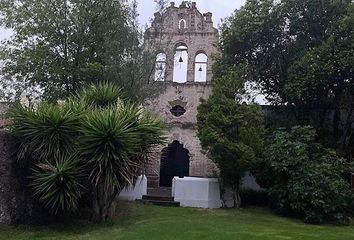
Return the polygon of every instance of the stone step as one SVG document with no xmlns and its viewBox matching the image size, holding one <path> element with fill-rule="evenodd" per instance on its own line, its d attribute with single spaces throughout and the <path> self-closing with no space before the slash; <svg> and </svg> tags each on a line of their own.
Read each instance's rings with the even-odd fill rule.
<svg viewBox="0 0 354 240">
<path fill-rule="evenodd" d="M 180 203 L 179 202 L 171 201 L 152 200 L 141 200 L 142 203 L 148 205 L 152 205 L 168 207 L 179 207 L 180 205 Z"/>
<path fill-rule="evenodd" d="M 163 196 L 149 195 L 145 195 L 141 198 L 144 200 L 159 201 L 169 201 L 173 202 L 174 201 L 174 197 L 170 196 Z"/>
<path fill-rule="evenodd" d="M 173 196 L 172 195 L 172 189 L 170 188 L 148 188 L 148 194 L 146 195 L 152 196 L 169 197 Z"/>
</svg>

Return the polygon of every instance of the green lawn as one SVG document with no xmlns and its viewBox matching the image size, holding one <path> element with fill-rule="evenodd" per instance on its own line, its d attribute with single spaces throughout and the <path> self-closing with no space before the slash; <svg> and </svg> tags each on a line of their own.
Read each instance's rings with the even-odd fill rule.
<svg viewBox="0 0 354 240">
<path fill-rule="evenodd" d="M 113 222 L 101 225 L 92 225 L 80 223 L 74 223 L 63 226 L 41 227 L 0 227 L 0 240 L 29 240 L 33 239 L 78 240 L 114 240 L 118 239 L 135 240 L 170 240 L 174 239 L 183 240 L 197 239 L 208 240 L 221 240 L 225 239 L 246 240 L 260 239 L 265 240 L 270 239 L 274 240 L 278 239 L 315 240 L 354 240 L 354 226 L 348 227 L 322 226 L 306 225 L 299 221 L 276 216 L 266 210 L 260 209 L 245 209 L 240 211 L 228 210 L 208 210 L 181 208 L 167 208 L 124 203 L 124 214 L 121 214 L 119 218 Z"/>
</svg>

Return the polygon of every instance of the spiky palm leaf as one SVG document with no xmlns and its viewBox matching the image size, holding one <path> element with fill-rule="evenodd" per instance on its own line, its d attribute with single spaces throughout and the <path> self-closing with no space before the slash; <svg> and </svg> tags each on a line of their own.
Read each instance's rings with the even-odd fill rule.
<svg viewBox="0 0 354 240">
<path fill-rule="evenodd" d="M 38 105 L 38 109 L 27 108 L 17 104 L 10 109 L 9 115 L 12 119 L 14 123 L 11 127 L 12 133 L 18 138 L 20 145 L 17 154 L 18 160 L 33 159 L 39 162 L 44 162 L 50 160 L 56 160 L 63 156 L 72 154 L 76 145 L 76 141 L 80 124 L 81 114 L 74 111 L 70 108 L 44 103 Z"/>
<path fill-rule="evenodd" d="M 143 112 L 139 121 L 138 131 L 139 131 L 141 141 L 141 145 L 143 149 L 147 149 L 154 145 L 164 144 L 165 142 L 165 138 L 163 137 L 164 131 L 163 133 L 164 126 L 163 122 L 159 119 L 148 112 Z"/>
<path fill-rule="evenodd" d="M 131 161 L 129 157 L 135 152 L 139 150 L 139 135 L 137 129 L 137 125 L 139 117 L 139 109 L 131 106 L 124 106 L 122 105 L 118 111 L 115 109 L 108 109 L 97 111 L 93 111 L 85 117 L 80 140 L 80 151 L 84 160 L 86 161 L 86 166 L 90 173 L 90 182 L 96 187 L 99 185 L 104 188 L 107 192 L 111 192 L 113 188 L 122 189 L 131 182 L 132 176 L 132 167 L 135 163 Z"/>
<path fill-rule="evenodd" d="M 158 147 L 160 145 L 165 143 L 166 141 L 163 130 L 164 128 L 163 122 L 151 114 L 147 112 L 143 111 L 139 120 L 139 124 L 137 125 L 140 142 L 140 150 L 136 152 L 132 158 L 139 166 L 136 173 L 143 173 L 149 163 L 149 157 L 152 151 L 154 151 L 154 147 Z"/>
<path fill-rule="evenodd" d="M 79 91 L 78 98 L 80 99 L 89 105 L 96 107 L 105 108 L 113 106 L 117 104 L 117 102 L 120 102 L 122 98 L 123 94 L 120 88 L 115 85 L 115 84 L 108 82 L 103 82 L 96 85 L 91 85 L 87 87 L 85 87 L 80 93 Z"/>
<path fill-rule="evenodd" d="M 33 181 L 31 185 L 34 191 L 34 196 L 38 198 L 40 202 L 44 204 L 45 207 L 55 214 L 61 211 L 66 211 L 71 212 L 77 209 L 79 200 L 83 189 L 83 186 L 79 183 L 83 176 L 79 166 L 79 159 L 77 155 L 74 155 L 70 157 L 63 157 L 53 163 L 48 162 L 39 164 L 34 168 L 32 177 Z"/>
</svg>

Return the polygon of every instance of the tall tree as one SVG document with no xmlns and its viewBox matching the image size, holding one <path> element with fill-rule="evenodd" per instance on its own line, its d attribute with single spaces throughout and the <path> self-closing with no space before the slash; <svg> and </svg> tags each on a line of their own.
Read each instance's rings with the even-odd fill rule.
<svg viewBox="0 0 354 240">
<path fill-rule="evenodd" d="M 64 97 L 74 92 L 83 84 L 102 81 L 103 80 L 116 82 L 134 100 L 140 100 L 149 83 L 146 69 L 148 58 L 142 54 L 141 37 L 136 21 L 136 1 L 116 0 L 68 0 L 64 1 L 40 0 L 0 0 L 0 25 L 11 29 L 15 32 L 11 39 L 3 43 L 0 52 L 0 58 L 3 62 L 1 85 L 16 82 L 15 88 L 20 92 L 25 88 L 32 86 L 42 89 L 44 98 L 53 100 Z"/>
<path fill-rule="evenodd" d="M 310 109 L 320 109 L 317 119 L 320 124 L 316 124 L 323 132 L 325 128 L 330 128 L 332 133 L 330 140 L 331 145 L 335 146 L 348 155 L 353 155 L 354 142 L 352 127 L 354 110 L 353 102 L 354 98 L 354 3 L 348 9 L 346 14 L 332 23 L 331 27 L 326 34 L 326 38 L 320 45 L 309 50 L 302 56 L 292 64 L 288 70 L 288 79 L 284 88 L 288 101 L 301 108 Z M 330 127 L 322 120 L 331 113 L 333 115 Z"/>
<path fill-rule="evenodd" d="M 223 54 L 217 65 L 216 75 L 222 75 L 229 66 L 248 66 L 249 71 L 246 79 L 258 83 L 268 100 L 275 104 L 283 104 L 292 105 L 299 109 L 299 117 L 309 119 L 308 123 L 313 125 L 321 132 L 326 128 L 330 130 L 331 144 L 337 147 L 343 143 L 340 130 L 346 131 L 344 126 L 352 126 L 351 110 L 346 109 L 352 100 L 353 64 L 353 24 L 351 24 L 353 4 L 351 0 L 338 1 L 326 0 L 248 0 L 245 6 L 233 14 L 222 27 L 221 50 Z M 335 112 L 330 129 L 324 120 L 331 111 Z M 347 139 L 343 142 L 349 143 L 351 141 Z M 349 120 L 342 123 L 341 119 Z M 347 135 L 352 135 L 348 131 Z M 347 143 L 344 148 L 348 148 Z"/>
<path fill-rule="evenodd" d="M 231 188 L 233 192 L 234 204 L 236 208 L 240 207 L 241 202 L 240 195 L 240 189 L 243 176 L 249 171 L 260 155 L 263 145 L 262 135 L 264 130 L 263 127 L 263 115 L 259 106 L 255 105 L 247 105 L 242 102 L 245 94 L 243 76 L 240 70 L 231 69 L 224 76 L 213 80 L 213 92 L 209 99 L 205 101 L 198 107 L 198 135 L 202 146 L 207 152 L 212 161 L 216 164 L 220 171 L 220 177 L 223 188 Z"/>
</svg>

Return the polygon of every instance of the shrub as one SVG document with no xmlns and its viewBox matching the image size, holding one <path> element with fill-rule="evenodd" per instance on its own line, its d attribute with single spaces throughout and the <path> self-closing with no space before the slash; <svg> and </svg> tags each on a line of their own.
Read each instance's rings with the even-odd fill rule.
<svg viewBox="0 0 354 240">
<path fill-rule="evenodd" d="M 257 176 L 258 180 L 267 184 L 268 191 L 274 208 L 281 213 L 293 215 L 302 218 L 305 222 L 312 223 L 334 222 L 341 223 L 348 223 L 350 219 L 350 209 L 349 205 L 352 198 L 352 194 L 349 187 L 349 183 L 345 180 L 344 176 L 350 171 L 351 167 L 345 160 L 337 156 L 335 152 L 315 142 L 315 130 L 310 127 L 298 127 L 292 127 L 291 131 L 280 130 L 275 133 L 275 136 L 268 148 L 266 154 L 262 167 L 261 174 Z"/>
</svg>

